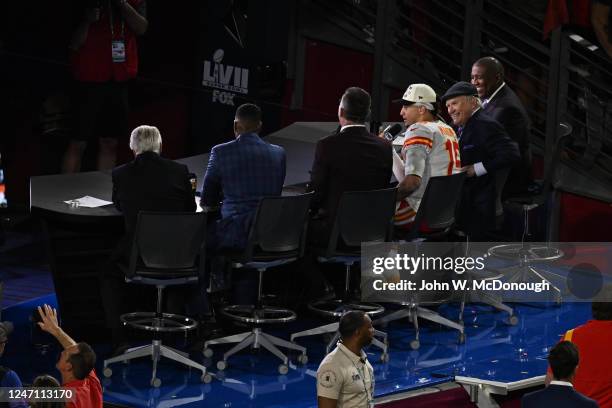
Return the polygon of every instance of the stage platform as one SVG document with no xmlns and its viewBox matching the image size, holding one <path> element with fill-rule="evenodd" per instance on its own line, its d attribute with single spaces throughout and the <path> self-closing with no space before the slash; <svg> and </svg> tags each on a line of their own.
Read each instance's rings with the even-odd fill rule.
<svg viewBox="0 0 612 408">
<path fill-rule="evenodd" d="M 420 389 L 435 391 L 443 384 L 456 382 L 478 385 L 482 395 L 492 390 L 500 393 L 541 384 L 547 364 L 545 359 L 549 349 L 565 331 L 590 319 L 590 303 L 568 303 L 560 306 L 550 305 L 515 305 L 520 321 L 515 327 L 504 324 L 505 316 L 484 306 L 470 306 L 466 311 L 466 342 L 462 345 L 457 344 L 457 333 L 434 325 L 423 325 L 420 350 L 411 350 L 409 345 L 414 333 L 408 321 L 393 322 L 387 327 L 390 343 L 390 361 L 381 364 L 379 351 L 371 347 L 367 352 L 375 371 L 377 399 Z M 133 407 L 316 407 L 315 372 L 324 352 L 324 341 L 317 336 L 304 339 L 302 344 L 308 347 L 309 362 L 306 366 L 292 365 L 287 375 L 283 376 L 277 373 L 278 359 L 267 353 L 243 353 L 229 360 L 230 366 L 220 375 L 214 364 L 224 348 L 217 347 L 210 366 L 215 377 L 209 385 L 199 382 L 200 373 L 163 361 L 158 372 L 163 384 L 159 389 L 149 388 L 151 363 L 149 359 L 138 360 L 126 365 L 114 364 L 112 379 L 102 379 L 102 361 L 108 352 L 108 345 L 95 345 L 99 355 L 97 370 L 104 384 L 105 401 L 114 402 Z M 51 295 L 12 306 L 3 311 L 3 320 L 15 321 L 16 331 L 10 338 L 2 364 L 17 371 L 25 383 L 30 383 L 35 376 L 44 373 L 60 376 L 55 367 L 58 354 L 57 346 L 48 349 L 32 346 L 29 317 L 36 304 L 55 303 L 55 297 Z M 308 318 L 295 325 L 270 330 L 275 334 L 288 337 L 290 331 L 316 323 Z M 443 305 L 439 310 L 446 316 L 456 318 L 458 310 L 456 305 Z M 198 353 L 195 358 L 203 361 L 203 356 Z"/>
</svg>

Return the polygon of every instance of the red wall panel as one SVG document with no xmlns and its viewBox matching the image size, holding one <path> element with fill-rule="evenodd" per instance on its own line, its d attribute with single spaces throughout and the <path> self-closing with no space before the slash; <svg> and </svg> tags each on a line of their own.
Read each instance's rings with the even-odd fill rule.
<svg viewBox="0 0 612 408">
<path fill-rule="evenodd" d="M 342 94 L 348 87 L 357 86 L 371 92 L 371 88 L 374 65 L 372 54 L 355 51 L 318 41 L 306 41 L 304 85 L 302 109 L 298 111 L 291 111 L 287 109 L 283 114 L 282 124 L 285 126 L 296 121 L 336 121 L 338 104 Z M 283 104 L 289 107 L 294 87 L 293 81 L 288 81 L 286 85 L 286 92 Z"/>
<path fill-rule="evenodd" d="M 560 222 L 559 241 L 564 242 L 599 242 L 612 241 L 612 207 L 610 204 L 600 201 L 583 197 L 568 193 L 561 193 Z"/>
</svg>

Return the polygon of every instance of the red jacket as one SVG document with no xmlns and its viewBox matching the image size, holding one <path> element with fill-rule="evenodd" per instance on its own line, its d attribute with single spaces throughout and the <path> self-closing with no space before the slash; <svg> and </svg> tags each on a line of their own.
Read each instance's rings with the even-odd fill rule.
<svg viewBox="0 0 612 408">
<path fill-rule="evenodd" d="M 89 82 L 124 81 L 134 78 L 137 74 L 138 68 L 138 57 L 136 36 L 130 29 L 127 23 L 118 16 L 113 15 L 113 35 L 111 35 L 109 9 L 105 8 L 101 13 L 99 20 L 90 24 L 86 40 L 78 50 L 72 52 L 71 63 L 73 74 L 76 80 Z M 113 63 L 111 48 L 113 40 L 121 40 L 122 36 L 125 43 L 125 50 L 126 58 L 125 62 Z M 137 9 L 144 0 L 128 0 L 129 5 Z M 123 36 L 122 33 L 122 20 L 123 22 Z"/>
</svg>

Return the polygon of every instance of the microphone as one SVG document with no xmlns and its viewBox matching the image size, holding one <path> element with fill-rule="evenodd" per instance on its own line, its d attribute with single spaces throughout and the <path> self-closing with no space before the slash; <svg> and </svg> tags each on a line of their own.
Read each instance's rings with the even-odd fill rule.
<svg viewBox="0 0 612 408">
<path fill-rule="evenodd" d="M 389 141 L 391 142 L 394 141 L 397 136 L 401 131 L 403 127 L 399 124 L 395 124 L 386 127 L 383 132 L 383 137 Z"/>
</svg>

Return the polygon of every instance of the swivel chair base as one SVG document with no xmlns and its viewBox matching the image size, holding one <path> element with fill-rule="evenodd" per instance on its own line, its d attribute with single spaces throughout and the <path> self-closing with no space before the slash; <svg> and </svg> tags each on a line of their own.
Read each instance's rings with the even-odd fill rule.
<svg viewBox="0 0 612 408">
<path fill-rule="evenodd" d="M 188 354 L 180 351 L 168 346 L 162 345 L 161 340 L 153 340 L 152 344 L 131 348 L 123 354 L 103 361 L 104 365 L 103 374 L 107 378 L 112 376 L 112 369 L 107 365 L 118 362 L 125 362 L 142 357 L 151 356 L 153 361 L 152 377 L 150 385 L 156 388 L 160 387 L 161 383 L 160 379 L 156 377 L 158 363 L 161 357 L 167 358 L 193 368 L 200 370 L 202 374 L 200 378 L 203 383 L 210 383 L 212 379 L 211 375 L 207 373 L 207 371 L 205 367 L 188 358 Z"/>
<path fill-rule="evenodd" d="M 460 324 L 464 324 L 464 317 L 465 307 L 467 302 L 474 303 L 480 303 L 485 304 L 508 314 L 507 324 L 511 326 L 518 324 L 519 318 L 514 312 L 513 308 L 505 304 L 500 296 L 489 293 L 483 290 L 477 290 L 475 291 L 464 291 L 460 305 L 459 322 Z M 500 279 L 503 275 L 499 273 L 487 276 L 474 276 L 473 272 L 471 272 L 466 274 L 469 280 L 468 287 L 473 288 L 472 281 L 483 281 Z"/>
<path fill-rule="evenodd" d="M 332 300 L 321 300 L 310 303 L 307 307 L 317 314 L 327 318 L 339 320 L 346 311 L 357 310 L 362 311 L 372 317 L 382 314 L 385 309 L 380 304 L 355 301 L 348 301 L 337 299 Z M 295 333 L 291 335 L 291 343 L 297 338 L 330 333 L 334 333 L 334 335 L 328 343 L 326 347 L 326 354 L 328 354 L 339 339 L 339 335 L 338 331 L 339 323 L 336 322 Z M 381 331 L 375 330 L 374 334 L 375 338 L 371 341 L 373 345 L 382 349 L 381 361 L 384 362 L 388 361 L 388 347 L 387 334 Z M 382 338 L 382 341 L 377 339 L 376 337 Z"/>
<path fill-rule="evenodd" d="M 251 331 L 206 341 L 204 345 L 204 349 L 203 353 L 206 358 L 212 358 L 214 351 L 208 346 L 218 344 L 231 344 L 238 343 L 223 355 L 223 359 L 217 363 L 217 368 L 224 371 L 227 367 L 227 359 L 245 348 L 250 346 L 256 349 L 262 347 L 272 353 L 282 361 L 278 368 L 280 374 L 287 374 L 288 370 L 289 359 L 284 353 L 279 350 L 277 346 L 297 351 L 301 353 L 297 361 L 305 365 L 308 361 L 306 348 L 269 334 L 263 332 L 260 327 L 255 327 Z M 233 305 L 224 308 L 221 313 L 231 319 L 243 323 L 254 324 L 258 325 L 268 323 L 286 323 L 295 320 L 297 316 L 293 311 L 287 309 L 262 306 L 258 307 L 251 305 Z"/>
<path fill-rule="evenodd" d="M 333 336 L 326 346 L 326 354 L 328 354 L 338 341 L 340 339 L 340 335 L 338 331 L 339 326 L 339 322 L 332 323 L 315 328 L 295 333 L 291 335 L 291 342 L 294 343 L 296 338 L 305 337 L 315 335 L 333 333 Z M 386 333 L 378 330 L 374 330 L 374 337 L 372 340 L 372 344 L 382 350 L 381 361 L 383 362 L 387 362 L 389 358 L 388 351 L 388 342 Z M 377 339 L 376 337 L 383 339 L 381 340 Z"/>
<path fill-rule="evenodd" d="M 563 299 L 560 287 L 554 283 L 553 274 L 535 269 L 532 264 L 538 262 L 551 262 L 559 259 L 563 257 L 564 253 L 561 249 L 544 246 L 533 246 L 529 243 L 523 243 L 519 244 L 504 244 L 493 247 L 488 250 L 488 254 L 502 259 L 518 259 L 520 264 L 498 270 L 503 273 L 505 282 L 543 282 L 547 283 L 554 296 L 554 301 L 557 305 L 561 304 Z M 512 299 L 507 299 L 507 301 L 512 301 Z"/>
<path fill-rule="evenodd" d="M 503 269 L 504 274 L 506 277 L 504 280 L 511 283 L 515 282 L 522 283 L 529 283 L 531 282 L 536 283 L 543 282 L 547 283 L 552 293 L 553 299 L 552 299 L 556 305 L 560 305 L 563 301 L 562 291 L 559 286 L 555 284 L 549 273 L 537 270 L 533 267 L 529 265 L 519 265 Z M 524 302 L 528 300 L 507 298 L 506 301 L 511 302 L 515 301 L 517 302 L 521 301 Z"/>
<path fill-rule="evenodd" d="M 373 325 L 385 324 L 397 320 L 408 317 L 413 324 L 415 329 L 415 338 L 410 341 L 410 347 L 414 350 L 419 349 L 420 347 L 418 318 L 422 318 L 459 331 L 458 343 L 462 345 L 465 341 L 465 334 L 463 324 L 452 321 L 429 309 L 412 304 L 408 307 L 400 309 L 374 321 Z"/>
<path fill-rule="evenodd" d="M 309 303 L 308 308 L 315 313 L 328 319 L 340 320 L 344 312 L 358 310 L 364 312 L 372 318 L 383 313 L 385 309 L 380 305 L 376 303 L 363 302 L 356 300 L 354 301 L 350 299 L 349 291 L 350 285 L 350 269 L 353 264 L 357 262 L 359 258 L 352 256 L 340 256 L 330 258 L 318 257 L 319 262 L 342 262 L 345 266 L 345 286 L 343 299 L 319 300 Z M 296 338 L 321 334 L 334 333 L 331 339 L 326 346 L 326 355 L 330 352 L 340 337 L 338 332 L 339 324 L 338 322 L 328 324 L 296 333 L 291 335 L 291 342 L 295 342 Z M 375 338 L 371 341 L 373 345 L 382 349 L 381 361 L 386 362 L 389 360 L 387 334 L 376 329 L 374 333 Z M 377 339 L 376 337 L 382 338 L 382 341 Z"/>
<path fill-rule="evenodd" d="M 313 302 L 307 307 L 314 312 L 327 318 L 338 319 L 347 311 L 354 310 L 360 310 L 373 317 L 383 313 L 384 309 L 380 304 L 372 303 L 344 301 L 336 299 L 337 300 L 322 300 Z M 339 326 L 338 322 L 328 324 L 296 333 L 291 335 L 291 342 L 295 342 L 295 338 L 305 337 L 315 335 L 332 333 L 334 334 L 326 346 L 326 354 L 328 354 L 340 338 L 338 330 Z M 388 350 L 387 333 L 375 329 L 372 344 L 382 350 L 381 361 L 386 363 L 389 359 Z M 381 337 L 382 341 L 376 338 Z"/>
<path fill-rule="evenodd" d="M 231 356 L 250 346 L 256 349 L 262 347 L 277 357 L 282 361 L 278 368 L 278 372 L 282 375 L 287 374 L 288 370 L 289 359 L 277 346 L 283 347 L 292 350 L 298 351 L 301 353 L 297 360 L 302 364 L 306 364 L 308 360 L 306 353 L 306 348 L 266 333 L 262 332 L 261 328 L 253 328 L 251 331 L 208 341 L 204 343 L 204 356 L 208 358 L 213 357 L 213 350 L 208 346 L 216 344 L 231 344 L 238 343 L 223 355 L 223 359 L 217 362 L 217 369 L 222 371 L 228 367 L 227 359 Z"/>
<path fill-rule="evenodd" d="M 156 377 L 158 363 L 161 357 L 165 357 L 172 360 L 197 369 L 202 372 L 201 381 L 205 383 L 211 382 L 212 378 L 205 367 L 189 358 L 188 353 L 182 352 L 171 347 L 162 345 L 162 341 L 157 338 L 150 344 L 130 349 L 121 355 L 104 360 L 104 367 L 103 372 L 104 376 L 108 378 L 112 376 L 112 370 L 108 365 L 120 361 L 124 362 L 141 357 L 151 356 L 153 361 L 153 369 L 151 381 L 151 386 L 158 388 L 161 384 L 161 380 Z M 173 332 L 186 332 L 197 328 L 197 322 L 193 319 L 181 315 L 159 312 L 161 305 L 161 294 L 158 298 L 158 312 L 134 312 L 121 315 L 120 318 L 124 325 L 143 330 L 152 331 L 156 333 Z M 157 288 L 160 293 L 162 288 Z"/>
</svg>

